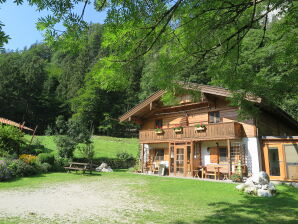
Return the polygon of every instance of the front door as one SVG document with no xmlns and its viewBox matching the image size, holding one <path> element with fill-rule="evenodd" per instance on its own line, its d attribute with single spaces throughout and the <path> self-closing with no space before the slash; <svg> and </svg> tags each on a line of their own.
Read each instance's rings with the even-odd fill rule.
<svg viewBox="0 0 298 224">
<path fill-rule="evenodd" d="M 264 147 L 265 166 L 266 170 L 271 180 L 284 180 L 285 178 L 285 172 L 284 167 L 285 169 L 284 159 L 284 155 L 283 151 L 282 146 L 281 144 L 269 144 Z"/>
<path fill-rule="evenodd" d="M 185 170 L 185 145 L 183 146 L 176 146 L 175 149 L 175 162 L 174 166 L 175 171 L 175 175 L 180 176 L 184 176 Z"/>
<path fill-rule="evenodd" d="M 169 167 L 170 175 L 181 176 L 191 176 L 192 172 L 192 165 L 191 152 L 192 154 L 191 142 L 178 142 L 174 143 L 170 143 L 170 152 Z"/>
</svg>

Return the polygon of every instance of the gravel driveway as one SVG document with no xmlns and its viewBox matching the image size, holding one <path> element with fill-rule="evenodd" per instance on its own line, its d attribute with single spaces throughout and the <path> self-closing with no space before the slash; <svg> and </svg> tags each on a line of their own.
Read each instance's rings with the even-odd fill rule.
<svg viewBox="0 0 298 224">
<path fill-rule="evenodd" d="M 115 179 L 109 180 L 107 179 L 99 181 L 64 183 L 54 184 L 32 189 L 25 188 L 21 188 L 13 190 L 4 190 L 0 191 L 0 219 L 18 217 L 22 222 L 35 223 L 124 223 L 133 223 L 133 216 L 145 210 L 153 210 L 157 207 L 148 201 L 144 201 L 136 196 L 133 189 L 129 185 L 134 183 L 125 182 L 122 178 L 121 183 Z"/>
</svg>

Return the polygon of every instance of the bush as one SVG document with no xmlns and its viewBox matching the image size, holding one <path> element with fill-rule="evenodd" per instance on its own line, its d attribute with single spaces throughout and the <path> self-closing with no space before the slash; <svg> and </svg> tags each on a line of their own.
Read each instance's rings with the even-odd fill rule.
<svg viewBox="0 0 298 224">
<path fill-rule="evenodd" d="M 91 163 L 95 153 L 93 144 L 91 143 L 89 144 L 83 145 L 78 147 L 78 149 L 82 155 L 84 159 L 85 157 L 89 162 L 90 163 Z"/>
<path fill-rule="evenodd" d="M 52 165 L 48 163 L 37 163 L 35 166 L 39 174 L 40 173 L 46 173 L 52 170 Z"/>
<path fill-rule="evenodd" d="M 135 166 L 136 162 L 135 158 L 133 158 L 126 160 L 121 159 L 117 158 L 107 158 L 104 157 L 100 158 L 94 158 L 93 160 L 93 164 L 95 164 L 99 166 L 102 163 L 106 163 L 113 169 L 127 169 Z M 89 161 L 85 158 L 75 158 L 74 160 L 78 162 L 87 162 Z"/>
<path fill-rule="evenodd" d="M 29 144 L 25 146 L 23 150 L 22 151 L 24 154 L 28 154 L 37 155 L 43 152 L 45 152 L 46 148 L 41 143 L 39 139 L 38 138 L 34 138 L 32 144 L 29 145 Z"/>
<path fill-rule="evenodd" d="M 11 172 L 13 176 L 18 177 L 30 176 L 38 173 L 38 170 L 33 166 L 23 161 L 23 160 L 22 160 L 19 159 L 11 161 L 11 162 L 8 167 Z"/>
<path fill-rule="evenodd" d="M 54 165 L 52 167 L 52 171 L 64 171 L 64 167 L 69 165 L 70 159 L 66 158 L 63 158 L 59 156 L 56 156 L 54 161 Z"/>
<path fill-rule="evenodd" d="M 8 165 L 4 160 L 0 160 L 0 181 L 4 181 L 9 179 L 12 178 L 12 174 L 8 167 Z"/>
<path fill-rule="evenodd" d="M 28 154 L 23 154 L 19 156 L 19 159 L 23 160 L 24 162 L 28 164 L 32 164 L 36 162 L 37 156 L 32 155 Z"/>
<path fill-rule="evenodd" d="M 58 151 L 59 156 L 63 158 L 73 158 L 73 154 L 75 149 L 77 145 L 77 144 L 73 139 L 68 136 L 57 136 L 55 139 L 55 141 Z"/>
<path fill-rule="evenodd" d="M 134 159 L 134 156 L 133 155 L 126 152 L 119 152 L 121 153 L 117 153 L 116 156 L 118 159 L 123 160 L 129 160 Z"/>
<path fill-rule="evenodd" d="M 7 155 L 16 153 L 17 155 L 21 154 L 22 148 L 22 147 L 25 143 L 23 136 L 24 136 L 24 133 L 17 128 L 12 126 L 4 125 L 0 125 L 0 156 L 7 156 Z"/>
<path fill-rule="evenodd" d="M 232 174 L 230 178 L 233 182 L 242 182 L 242 176 L 238 174 Z"/>
<path fill-rule="evenodd" d="M 55 160 L 55 156 L 53 154 L 49 153 L 40 153 L 37 157 L 39 162 L 42 163 L 47 163 L 51 165 L 54 165 Z"/>
</svg>

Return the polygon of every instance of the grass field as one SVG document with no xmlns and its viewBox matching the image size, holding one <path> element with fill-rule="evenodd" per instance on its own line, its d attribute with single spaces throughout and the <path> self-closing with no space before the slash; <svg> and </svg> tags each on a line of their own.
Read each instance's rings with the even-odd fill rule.
<svg viewBox="0 0 298 224">
<path fill-rule="evenodd" d="M 114 158 L 118 152 L 126 152 L 132 154 L 136 156 L 138 152 L 138 139 L 134 138 L 119 138 L 103 136 L 94 136 L 92 139 L 94 143 L 95 154 L 95 158 L 103 157 Z M 55 146 L 54 140 L 54 136 L 36 136 L 35 138 L 39 140 L 45 147 L 47 151 L 49 151 L 54 154 L 57 153 L 56 144 Z M 80 157 L 80 153 L 76 151 L 75 154 L 76 157 Z M 26 136 L 27 139 L 30 139 L 31 136 Z"/>
<path fill-rule="evenodd" d="M 197 224 L 222 224 L 226 223 L 233 224 L 245 223 L 284 224 L 298 223 L 298 189 L 282 185 L 278 186 L 278 195 L 271 198 L 262 198 L 246 195 L 237 191 L 234 184 L 218 183 L 188 179 L 171 178 L 141 175 L 122 172 L 116 172 L 112 173 L 103 173 L 102 175 L 86 176 L 72 174 L 58 173 L 45 174 L 41 176 L 34 177 L 22 178 L 17 181 L 9 182 L 0 184 L 0 193 L 9 189 L 16 189 L 20 191 L 27 188 L 33 189 L 48 186 L 52 183 L 62 185 L 65 183 L 85 183 L 90 182 L 95 185 L 108 181 L 112 184 L 116 184 L 118 190 L 129 186 L 130 191 L 145 204 L 143 212 L 129 213 L 125 214 L 127 220 L 122 223 L 163 223 L 186 224 L 194 223 Z M 0 218 L 0 223 L 27 223 L 26 218 L 16 217 L 5 218 L 7 219 Z M 149 209 L 149 204 L 153 201 L 156 208 L 155 212 Z M 93 220 L 94 222 L 85 221 L 80 223 L 99 223 Z M 145 207 L 148 202 L 148 209 Z"/>
</svg>

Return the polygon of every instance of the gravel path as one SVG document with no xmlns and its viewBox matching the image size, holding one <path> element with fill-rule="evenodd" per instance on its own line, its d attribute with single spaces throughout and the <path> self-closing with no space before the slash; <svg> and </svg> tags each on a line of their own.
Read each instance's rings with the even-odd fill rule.
<svg viewBox="0 0 298 224">
<path fill-rule="evenodd" d="M 88 182 L 63 183 L 45 186 L 34 189 L 24 189 L 0 191 L 0 218 L 9 217 L 19 217 L 23 220 L 35 220 L 34 223 L 44 223 L 44 219 L 50 222 L 65 223 L 84 223 L 84 220 L 93 223 L 100 223 L 112 223 L 116 222 L 125 223 L 132 223 L 133 215 L 143 211 L 143 209 L 154 211 L 157 206 L 149 202 L 135 196 L 128 183 L 122 182 L 120 183 L 115 180 L 103 180 Z"/>
</svg>

